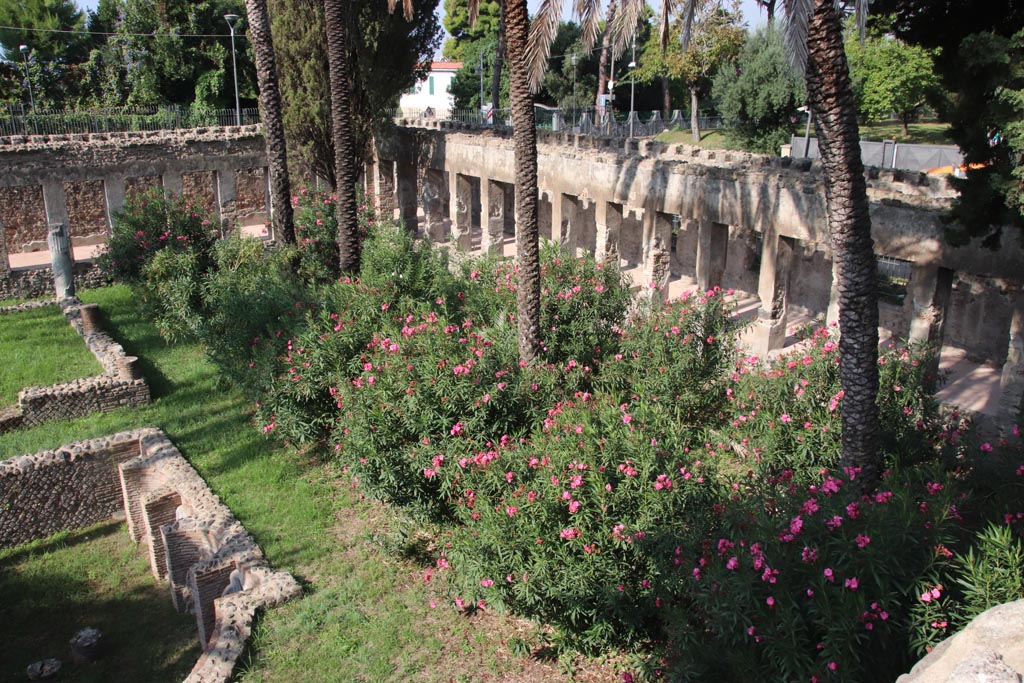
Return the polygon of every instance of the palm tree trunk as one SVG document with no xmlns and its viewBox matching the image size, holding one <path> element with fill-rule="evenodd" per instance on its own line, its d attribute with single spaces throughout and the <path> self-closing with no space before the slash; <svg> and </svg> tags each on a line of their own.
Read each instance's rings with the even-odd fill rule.
<svg viewBox="0 0 1024 683">
<path fill-rule="evenodd" d="M 249 25 L 249 32 L 253 47 L 266 145 L 270 179 L 271 209 L 274 234 L 284 242 L 295 243 L 295 238 L 286 145 L 282 117 L 282 108 L 277 76 L 275 59 L 266 0 L 245 0 Z"/>
<path fill-rule="evenodd" d="M 662 113 L 664 121 L 667 123 L 671 116 L 671 97 L 670 84 L 668 76 L 663 74 L 660 78 L 662 91 Z"/>
<path fill-rule="evenodd" d="M 607 90 L 609 57 L 611 50 L 611 33 L 610 28 L 616 14 L 618 5 L 617 0 L 609 0 L 607 11 L 606 24 L 599 61 L 599 77 L 597 94 L 595 106 L 600 107 L 601 103 L 601 97 L 606 94 Z"/>
<path fill-rule="evenodd" d="M 691 122 L 691 130 L 694 144 L 699 146 L 701 139 L 701 134 L 699 116 L 699 99 L 696 85 L 691 85 L 690 90 Z"/>
<path fill-rule="evenodd" d="M 331 112 L 335 155 L 334 159 L 337 201 L 336 209 L 338 224 L 339 266 L 342 273 L 357 272 L 359 265 L 359 245 L 357 227 L 357 207 L 355 185 L 357 179 L 354 134 L 352 127 L 351 90 L 347 34 L 351 19 L 350 0 L 324 0 L 325 27 L 330 78 Z"/>
<path fill-rule="evenodd" d="M 537 361 L 540 350 L 540 269 L 538 225 L 537 221 L 538 191 L 536 132 L 534 104 L 529 88 L 526 50 L 529 30 L 527 0 L 506 0 L 506 36 L 511 84 L 510 94 L 513 124 L 515 176 L 515 209 L 518 276 L 517 309 L 518 344 L 521 361 L 532 364 Z"/>
<path fill-rule="evenodd" d="M 841 384 L 845 393 L 842 403 L 842 466 L 860 469 L 858 477 L 861 490 L 871 490 L 880 479 L 878 407 L 876 402 L 879 383 L 878 364 L 878 335 L 877 266 L 874 252 L 864 170 L 860 154 L 856 111 L 843 44 L 842 13 L 831 0 L 815 0 L 808 31 L 807 88 L 825 173 L 826 204 L 839 297 Z"/>
<path fill-rule="evenodd" d="M 501 13 L 495 58 L 493 64 L 491 84 L 491 97 L 492 109 L 495 113 L 495 123 L 497 123 L 497 111 L 500 107 L 500 92 L 501 78 L 506 48 L 505 25 L 505 17 L 506 11 L 504 2 L 502 2 L 500 11 Z"/>
</svg>

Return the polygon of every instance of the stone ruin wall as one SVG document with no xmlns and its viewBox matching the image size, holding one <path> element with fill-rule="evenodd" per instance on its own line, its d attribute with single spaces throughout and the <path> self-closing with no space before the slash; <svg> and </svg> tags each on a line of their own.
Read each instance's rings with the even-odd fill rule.
<svg viewBox="0 0 1024 683">
<path fill-rule="evenodd" d="M 13 547 L 63 531 L 69 531 L 109 519 L 123 507 L 117 465 L 140 454 L 139 440 L 122 434 L 73 444 L 0 462 L 0 499 L 6 503 L 0 511 L 0 547 Z"/>
<path fill-rule="evenodd" d="M 248 640 L 256 612 L 302 595 L 300 585 L 289 573 L 272 571 L 255 541 L 160 429 L 146 428 L 64 446 L 0 462 L 0 498 L 8 504 L 0 508 L 0 547 L 12 546 L 107 519 L 123 510 L 131 540 L 145 545 L 154 579 L 169 588 L 169 598 L 179 611 L 192 613 L 196 617 L 197 633 L 203 652 L 184 683 L 224 683 L 229 680 Z"/>
<path fill-rule="evenodd" d="M 105 412 L 128 406 L 144 405 L 150 401 L 150 390 L 138 367 L 138 360 L 126 354 L 123 348 L 98 326 L 98 309 L 94 306 L 86 306 L 76 299 L 68 299 L 58 302 L 54 300 L 45 304 L 59 305 L 68 322 L 82 336 L 83 341 L 99 362 L 103 370 L 103 374 L 44 387 L 27 387 L 19 392 L 17 406 L 0 411 L 0 433 L 55 420 L 63 420 L 99 412 Z M 17 306 L 0 308 L 0 316 L 38 307 L 38 302 Z"/>
<path fill-rule="evenodd" d="M 267 202 L 263 169 L 265 162 L 264 142 L 258 125 L 239 128 L 228 128 L 78 135 L 24 136 L 0 138 L 0 162 L 6 170 L 0 180 L 0 223 L 7 254 L 46 250 L 47 222 L 67 221 L 74 246 L 103 243 L 109 234 L 112 213 L 126 200 L 151 187 L 163 185 L 168 191 L 178 193 L 201 205 L 204 210 L 231 222 L 237 217 L 266 216 Z"/>
</svg>

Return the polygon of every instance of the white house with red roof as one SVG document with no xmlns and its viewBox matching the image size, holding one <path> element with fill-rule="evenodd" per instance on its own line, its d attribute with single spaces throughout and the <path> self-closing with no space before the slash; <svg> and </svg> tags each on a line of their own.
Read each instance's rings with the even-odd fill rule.
<svg viewBox="0 0 1024 683">
<path fill-rule="evenodd" d="M 399 105 L 405 115 L 420 114 L 429 109 L 439 116 L 443 115 L 453 108 L 453 96 L 448 92 L 456 73 L 463 67 L 463 62 L 432 62 L 427 76 L 418 82 L 408 91 L 402 94 Z"/>
</svg>

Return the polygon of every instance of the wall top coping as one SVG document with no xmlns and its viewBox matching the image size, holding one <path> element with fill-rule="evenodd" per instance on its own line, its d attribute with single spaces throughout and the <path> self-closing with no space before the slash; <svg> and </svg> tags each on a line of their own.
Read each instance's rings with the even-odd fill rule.
<svg viewBox="0 0 1024 683">
<path fill-rule="evenodd" d="M 262 124 L 244 126 L 206 127 L 187 129 L 53 135 L 8 136 L 0 137 L 0 153 L 49 151 L 67 148 L 81 149 L 83 145 L 93 147 L 136 145 L 158 145 L 232 141 L 262 138 Z"/>
<path fill-rule="evenodd" d="M 650 163 L 665 162 L 672 165 L 671 172 L 702 174 L 740 173 L 766 174 L 798 181 L 815 183 L 824 182 L 824 170 L 819 160 L 775 156 L 735 150 L 708 149 L 685 144 L 669 144 L 647 139 L 624 140 L 607 137 L 537 130 L 538 153 L 545 155 L 554 155 L 569 159 L 584 159 L 588 157 L 608 163 L 619 163 L 628 160 Z M 865 173 L 870 189 L 896 196 L 905 203 L 912 196 L 915 204 L 930 204 L 937 208 L 945 208 L 956 193 L 945 177 L 904 170 L 867 167 Z M 424 135 L 467 145 L 512 146 L 512 131 L 506 128 L 490 128 L 455 122 L 443 122 L 423 120 L 401 120 L 399 127 L 414 135 Z"/>
</svg>

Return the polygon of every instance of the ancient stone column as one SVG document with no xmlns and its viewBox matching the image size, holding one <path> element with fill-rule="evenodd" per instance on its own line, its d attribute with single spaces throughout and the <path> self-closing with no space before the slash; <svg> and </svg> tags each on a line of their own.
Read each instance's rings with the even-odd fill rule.
<svg viewBox="0 0 1024 683">
<path fill-rule="evenodd" d="M 760 300 L 752 341 L 753 353 L 764 356 L 770 351 L 783 348 L 785 344 L 788 308 L 787 304 L 789 284 L 795 249 L 795 239 L 777 235 L 773 228 L 768 228 L 763 239 L 758 293 Z"/>
<path fill-rule="evenodd" d="M 472 184 L 468 176 L 452 171 L 449 175 L 451 232 L 450 239 L 458 248 L 468 251 L 472 248 Z"/>
<path fill-rule="evenodd" d="M 726 265 L 729 232 L 728 226 L 703 219 L 699 222 L 696 267 L 696 277 L 699 288 L 705 291 L 721 285 Z"/>
<path fill-rule="evenodd" d="M 117 372 L 119 380 L 127 382 L 142 378 L 142 372 L 138 357 L 134 356 L 125 356 L 117 361 Z"/>
<path fill-rule="evenodd" d="M 832 280 L 830 290 L 830 294 L 828 307 L 826 315 L 826 324 L 830 326 L 834 324 L 838 325 L 839 317 L 839 304 L 840 296 L 838 284 L 839 280 L 836 269 L 837 267 L 836 263 L 833 257 L 832 264 Z"/>
<path fill-rule="evenodd" d="M 426 237 L 436 244 L 442 243 L 446 240 L 444 220 L 444 200 L 446 192 L 445 175 L 444 171 L 429 168 L 424 171 L 423 185 L 421 193 L 421 198 L 425 219 L 425 226 L 424 230 Z"/>
<path fill-rule="evenodd" d="M 10 268 L 6 240 L 6 233 L 1 219 L 0 221 L 0 278 L 7 278 L 10 272 Z"/>
<path fill-rule="evenodd" d="M 618 247 L 623 219 L 623 205 L 598 199 L 595 209 L 595 228 L 596 232 L 595 243 L 595 256 L 596 260 L 612 265 L 617 268 L 619 264 L 619 251 Z"/>
<path fill-rule="evenodd" d="M 396 190 L 398 206 L 400 211 L 400 217 L 407 231 L 415 235 L 418 229 L 418 216 L 417 167 L 411 163 L 397 162 L 396 167 Z"/>
<path fill-rule="evenodd" d="M 112 234 L 114 219 L 114 215 L 122 209 L 125 203 L 126 185 L 125 177 L 120 176 L 106 176 L 103 180 L 105 209 L 108 229 L 108 235 Z"/>
<path fill-rule="evenodd" d="M 1011 425 L 1020 423 L 1024 398 L 1024 298 L 1017 292 L 1010 328 L 1007 358 L 1003 366 L 1000 383 L 1001 393 L 999 405 L 1001 417 L 1001 427 L 1005 430 Z"/>
<path fill-rule="evenodd" d="M 481 207 L 482 219 L 481 252 L 500 255 L 503 247 L 505 216 L 505 189 L 501 183 L 485 178 L 481 178 Z"/>
<path fill-rule="evenodd" d="M 235 168 L 216 171 L 216 206 L 217 218 L 223 235 L 229 234 L 235 228 L 237 213 L 237 177 Z"/>
<path fill-rule="evenodd" d="M 73 275 L 73 257 L 67 223 L 50 223 L 47 240 L 51 258 L 52 270 L 54 279 L 55 295 L 58 299 L 70 298 L 75 296 L 75 289 Z"/>
<path fill-rule="evenodd" d="M 376 160 L 373 155 L 364 162 L 363 179 L 363 188 L 366 201 L 371 204 L 376 203 L 376 181 L 377 177 Z"/>
</svg>

